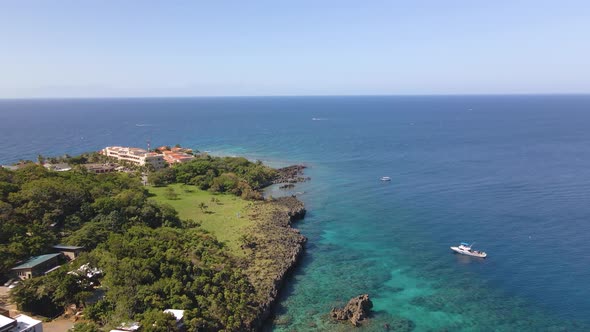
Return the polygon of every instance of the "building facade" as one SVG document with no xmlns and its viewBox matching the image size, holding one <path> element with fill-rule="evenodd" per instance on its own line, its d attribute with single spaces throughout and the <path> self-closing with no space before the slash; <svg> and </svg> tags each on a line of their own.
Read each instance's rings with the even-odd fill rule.
<svg viewBox="0 0 590 332">
<path fill-rule="evenodd" d="M 106 148 L 102 149 L 101 153 L 108 157 L 113 157 L 120 161 L 125 161 L 140 166 L 150 165 L 156 169 L 162 168 L 165 164 L 164 159 L 161 154 L 156 153 L 147 151 L 143 149 L 119 146 L 107 146 Z"/>
<path fill-rule="evenodd" d="M 165 166 L 165 162 L 163 156 L 159 154 L 153 152 L 149 152 L 143 149 L 139 148 L 127 147 L 113 146 L 111 147 L 107 147 L 102 150 L 101 149 L 101 153 L 109 157 L 116 158 L 117 160 L 132 163 L 139 166 L 151 165 L 155 169 L 159 169 Z"/>
</svg>

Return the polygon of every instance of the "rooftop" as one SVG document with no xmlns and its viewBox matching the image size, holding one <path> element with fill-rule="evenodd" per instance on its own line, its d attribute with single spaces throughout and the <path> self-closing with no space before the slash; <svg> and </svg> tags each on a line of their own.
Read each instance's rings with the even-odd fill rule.
<svg viewBox="0 0 590 332">
<path fill-rule="evenodd" d="M 63 250 L 77 250 L 84 249 L 84 247 L 82 246 L 71 246 L 59 244 L 60 245 L 54 245 L 53 247 L 54 249 Z"/>
<path fill-rule="evenodd" d="M 0 330 L 2 330 L 7 327 L 12 325 L 16 325 L 16 321 L 14 319 L 1 315 L 0 316 Z"/>
<path fill-rule="evenodd" d="M 174 315 L 175 317 L 177 322 L 182 320 L 184 316 L 184 310 L 171 309 L 167 309 L 163 311 L 165 312 L 163 313 L 168 313 Z"/>
<path fill-rule="evenodd" d="M 12 328 L 5 330 L 13 332 L 12 331 L 16 332 L 27 331 L 30 327 L 35 326 L 41 323 L 41 321 L 32 318 L 26 315 L 21 314 L 14 317 L 15 318 L 11 318 L 1 315 L 0 316 L 0 329 L 7 328 L 12 325 Z"/>
<path fill-rule="evenodd" d="M 72 169 L 72 168 L 69 164 L 65 163 L 60 163 L 54 164 L 46 163 L 42 165 L 49 170 L 60 171 L 68 171 Z"/>
<path fill-rule="evenodd" d="M 17 266 L 11 269 L 14 270 L 19 269 L 30 268 L 34 267 L 58 256 L 63 255 L 60 253 L 55 253 L 53 254 L 48 254 L 32 257 L 28 259 L 28 260 Z"/>
<path fill-rule="evenodd" d="M 116 330 L 111 330 L 111 332 L 114 331 L 135 331 L 139 329 L 140 327 L 140 323 L 138 322 L 125 322 L 127 323 L 123 323 L 119 326 L 118 326 Z"/>
<path fill-rule="evenodd" d="M 105 163 L 107 164 L 95 163 L 91 163 L 87 164 L 83 164 L 82 166 L 89 170 L 113 170 L 118 166 L 117 164 Z"/>
</svg>

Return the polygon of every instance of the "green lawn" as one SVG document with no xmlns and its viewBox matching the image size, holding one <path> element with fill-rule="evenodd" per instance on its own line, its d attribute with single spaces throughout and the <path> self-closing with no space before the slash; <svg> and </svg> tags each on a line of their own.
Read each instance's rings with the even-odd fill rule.
<svg viewBox="0 0 590 332">
<path fill-rule="evenodd" d="M 181 219 L 190 219 L 200 222 L 202 228 L 210 232 L 216 236 L 218 240 L 225 243 L 230 251 L 236 255 L 241 255 L 243 252 L 241 248 L 240 236 L 245 233 L 245 228 L 251 224 L 247 213 L 247 209 L 252 203 L 232 195 L 216 194 L 201 190 L 194 186 L 176 184 L 165 187 L 149 187 L 149 192 L 155 195 L 152 199 L 160 203 L 169 204 L 177 210 Z M 177 199 L 169 199 L 166 194 L 167 188 L 173 188 L 177 195 Z M 203 210 L 199 207 L 200 202 L 206 204 L 207 208 Z M 213 197 L 219 202 L 211 202 Z"/>
</svg>

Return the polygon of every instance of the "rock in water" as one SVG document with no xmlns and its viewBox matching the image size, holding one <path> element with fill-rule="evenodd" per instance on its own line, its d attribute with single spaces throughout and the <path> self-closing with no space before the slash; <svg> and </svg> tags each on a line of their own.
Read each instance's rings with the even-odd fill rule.
<svg viewBox="0 0 590 332">
<path fill-rule="evenodd" d="M 352 298 L 344 308 L 339 309 L 333 308 L 330 313 L 331 317 L 339 321 L 343 321 L 348 320 L 355 326 L 359 326 L 361 321 L 368 317 L 370 310 L 373 306 L 368 294 L 364 294 L 356 297 Z"/>
</svg>

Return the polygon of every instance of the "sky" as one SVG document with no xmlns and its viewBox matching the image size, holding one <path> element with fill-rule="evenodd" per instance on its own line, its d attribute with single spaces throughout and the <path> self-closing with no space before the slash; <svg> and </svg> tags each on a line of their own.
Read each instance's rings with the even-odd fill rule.
<svg viewBox="0 0 590 332">
<path fill-rule="evenodd" d="M 206 96 L 474 94 L 590 93 L 590 1 L 521 1 L 517 0 L 475 1 L 436 0 L 394 1 L 303 0 L 293 1 L 89 1 L 70 0 L 32 1 L 0 1 L 0 98 Z"/>
</svg>

